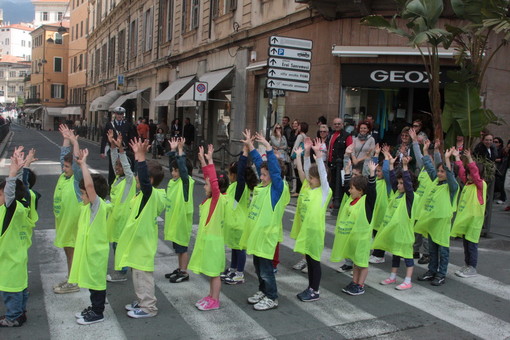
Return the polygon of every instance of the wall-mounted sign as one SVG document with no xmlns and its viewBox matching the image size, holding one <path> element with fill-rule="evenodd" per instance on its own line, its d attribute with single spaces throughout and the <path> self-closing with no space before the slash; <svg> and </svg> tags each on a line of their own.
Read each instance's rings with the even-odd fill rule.
<svg viewBox="0 0 510 340">
<path fill-rule="evenodd" d="M 267 83 L 267 88 L 272 89 L 280 89 L 289 91 L 304 92 L 308 92 L 309 90 L 309 84 L 305 82 L 300 82 L 284 80 L 274 79 L 268 78 Z"/>
</svg>

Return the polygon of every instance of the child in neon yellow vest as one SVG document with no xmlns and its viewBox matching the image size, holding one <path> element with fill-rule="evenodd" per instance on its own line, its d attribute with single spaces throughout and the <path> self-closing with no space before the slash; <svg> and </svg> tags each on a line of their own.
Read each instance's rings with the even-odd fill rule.
<svg viewBox="0 0 510 340">
<path fill-rule="evenodd" d="M 255 310 L 264 311 L 278 307 L 278 297 L 276 281 L 272 262 L 278 242 L 283 241 L 283 231 L 282 220 L 285 207 L 290 202 L 290 193 L 284 181 L 281 168 L 271 146 L 263 136 L 257 133 L 254 138 L 266 148 L 267 162 L 263 163 L 260 154 L 255 150 L 249 130 L 245 130 L 243 143 L 248 146 L 252 159 L 260 174 L 261 184 L 254 189 L 253 195 L 248 214 L 248 221 L 240 242 L 241 246 L 246 250 L 247 254 L 253 254 L 254 264 L 259 281 L 259 290 L 252 296 L 248 298 L 248 303 L 253 304 Z"/>
<path fill-rule="evenodd" d="M 166 199 L 165 190 L 156 188 L 164 178 L 163 167 L 156 161 L 146 161 L 146 154 L 148 150 L 148 139 L 143 142 L 135 137 L 129 144 L 135 154 L 137 173 L 137 187 L 141 190 L 132 200 L 130 204 L 132 208 L 124 230 L 120 236 L 115 257 L 115 269 L 119 270 L 124 267 L 132 267 L 133 284 L 137 300 L 125 306 L 128 316 L 134 318 L 146 318 L 156 316 L 158 311 L 156 303 L 154 280 L 154 260 L 158 245 L 158 232 L 157 217 L 164 211 Z"/>
<path fill-rule="evenodd" d="M 350 295 L 360 295 L 365 293 L 364 283 L 368 274 L 368 262 L 370 253 L 372 232 L 371 221 L 377 194 L 376 190 L 375 175 L 376 164 L 371 160 L 368 165 L 370 172 L 370 177 L 357 176 L 350 179 L 350 163 L 345 167 L 346 175 L 346 184 L 349 184 L 349 191 L 350 197 L 342 207 L 337 219 L 335 237 L 330 260 L 333 262 L 339 262 L 347 257 L 354 262 L 353 279 L 342 291 Z"/>
<path fill-rule="evenodd" d="M 53 210 L 55 217 L 55 229 L 56 235 L 54 245 L 60 248 L 64 248 L 67 260 L 68 274 L 70 274 L 73 258 L 76 239 L 79 214 L 77 214 L 81 207 L 81 196 L 79 187 L 79 183 L 82 178 L 81 169 L 73 159 L 79 155 L 79 150 L 78 137 L 66 125 L 62 124 L 59 129 L 64 138 L 63 145 L 61 149 L 60 159 L 63 172 L 60 176 L 54 193 Z M 65 280 L 53 287 L 54 292 L 58 294 L 72 293 L 80 291 L 78 285 L 69 283 Z M 71 153 L 71 145 L 73 149 Z"/>
<path fill-rule="evenodd" d="M 83 203 L 80 212 L 75 250 L 70 276 L 68 282 L 78 284 L 81 288 L 89 288 L 91 306 L 76 314 L 77 324 L 86 325 L 104 321 L 104 314 L 106 295 L 106 278 L 109 250 L 109 242 L 107 232 L 107 204 L 103 201 L 108 194 L 108 184 L 105 178 L 98 174 L 91 175 L 87 165 L 88 149 L 80 150 L 79 158 L 75 161 L 81 166 L 83 179 L 80 183 L 80 189 Z"/>
<path fill-rule="evenodd" d="M 249 150 L 245 145 L 238 161 L 231 164 L 228 171 L 229 180 L 231 184 L 227 190 L 227 197 L 228 203 L 226 207 L 224 232 L 225 244 L 232 249 L 230 267 L 225 270 L 220 276 L 226 284 L 234 285 L 241 284 L 245 282 L 244 270 L 246 261 L 246 251 L 240 248 L 240 240 L 245 228 L 250 200 L 250 195 L 254 188 L 258 183 L 258 179 L 252 168 L 247 166 L 248 156 Z"/>
<path fill-rule="evenodd" d="M 428 271 L 418 277 L 418 281 L 430 281 L 433 286 L 439 286 L 445 283 L 445 279 L 449 258 L 449 248 L 451 224 L 453 213 L 456 209 L 458 186 L 450 165 L 450 158 L 454 149 L 450 149 L 445 152 L 445 163 L 438 165 L 436 170 L 428 154 L 424 154 L 423 161 L 430 178 L 433 182 L 425 191 L 416 210 L 416 223 L 414 227 L 416 232 L 428 237 L 430 257 L 430 261 L 428 265 Z M 427 152 L 430 141 L 426 140 L 425 143 L 424 152 Z"/>
<path fill-rule="evenodd" d="M 187 269 L 189 260 L 188 247 L 192 230 L 194 205 L 193 204 L 193 197 L 194 181 L 191 176 L 193 167 L 184 153 L 185 138 L 172 138 L 169 142 L 171 150 L 169 154 L 169 167 L 171 171 L 172 178 L 168 183 L 166 191 L 167 202 L 165 216 L 164 239 L 169 240 L 173 242 L 173 247 L 178 256 L 179 267 L 172 272 L 164 275 L 172 283 L 179 283 L 189 280 L 189 275 Z"/>
<path fill-rule="evenodd" d="M 304 143 L 305 148 L 304 169 L 307 181 L 310 187 L 302 201 L 300 214 L 295 217 L 301 219 L 301 228 L 297 236 L 294 251 L 305 255 L 308 269 L 308 287 L 302 292 L 297 294 L 297 298 L 304 302 L 318 301 L 320 297 L 319 288 L 322 274 L 320 261 L 324 245 L 326 212 L 332 193 L 327 178 L 327 171 L 324 163 L 322 159 L 321 140 L 318 138 L 314 140 L 313 147 L 310 138 L 305 138 Z M 310 148 L 314 149 L 316 160 L 316 165 L 310 165 Z M 302 152 L 299 147 L 296 152 Z"/>
<path fill-rule="evenodd" d="M 372 247 L 384 250 L 393 254 L 391 272 L 389 277 L 379 283 L 385 285 L 396 283 L 396 276 L 400 263 L 400 259 L 403 257 L 407 268 L 404 282 L 395 287 L 398 290 L 406 290 L 412 288 L 411 280 L 414 266 L 413 253 L 414 233 L 412 216 L 412 209 L 415 195 L 414 192 L 418 184 L 413 173 L 408 170 L 408 165 L 411 157 L 405 156 L 402 159 L 402 170 L 395 174 L 394 166 L 395 160 L 388 151 L 384 151 L 385 161 L 390 163 L 390 175 L 392 183 L 392 188 L 395 193 L 388 204 L 385 215 L 378 232 L 374 239 Z"/>
<path fill-rule="evenodd" d="M 22 151 L 23 147 L 15 148 L 9 169 L 9 177 L 0 183 L 0 294 L 5 305 L 5 315 L 0 318 L 0 327 L 20 327 L 27 319 L 25 314 L 28 295 L 28 274 L 27 270 L 28 256 L 28 245 L 25 232 L 26 228 L 32 228 L 31 221 L 29 217 L 31 196 L 28 190 L 17 177 L 25 161 Z"/>
<path fill-rule="evenodd" d="M 455 163 L 458 167 L 459 171 L 459 177 L 465 185 L 460 195 L 457 213 L 453 225 L 451 233 L 451 237 L 462 237 L 463 241 L 465 260 L 465 265 L 459 270 L 454 273 L 458 276 L 464 278 L 477 276 L 478 244 L 484 221 L 486 204 L 487 184 L 483 179 L 483 166 L 474 162 L 469 149 L 465 149 L 464 154 L 467 158 L 468 163 L 466 169 L 460 159 L 460 155 L 458 150 L 454 150 L 453 154 L 456 160 Z"/>
<path fill-rule="evenodd" d="M 196 240 L 189 265 L 190 270 L 198 274 L 202 273 L 210 277 L 210 290 L 208 295 L 198 301 L 195 305 L 198 309 L 203 311 L 219 309 L 220 305 L 219 298 L 221 286 L 221 280 L 220 275 L 225 266 L 225 250 L 223 232 L 227 199 L 225 193 L 228 187 L 229 181 L 226 172 L 221 172 L 217 176 L 213 161 L 213 154 L 214 150 L 213 145 L 209 144 L 207 155 L 204 156 L 204 149 L 200 145 L 198 157 L 201 163 L 205 181 L 204 190 L 205 188 L 206 199 L 200 206 L 200 222 Z"/>
<path fill-rule="evenodd" d="M 136 185 L 133 172 L 130 163 L 123 146 L 122 134 L 118 134 L 115 140 L 113 130 L 109 130 L 107 134 L 108 140 L 110 144 L 112 168 L 114 169 L 116 176 L 114 181 L 111 186 L 110 196 L 112 205 L 111 210 L 108 215 L 107 228 L 109 242 L 111 242 L 114 254 L 116 250 L 118 240 L 127 221 L 130 211 L 130 203 L 136 192 Z M 121 282 L 127 280 L 127 267 L 107 275 L 107 282 Z"/>
</svg>

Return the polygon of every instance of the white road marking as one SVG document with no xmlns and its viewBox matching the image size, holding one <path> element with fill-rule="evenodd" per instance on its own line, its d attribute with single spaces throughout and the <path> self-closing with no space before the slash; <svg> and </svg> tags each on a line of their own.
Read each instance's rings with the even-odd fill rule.
<svg viewBox="0 0 510 340">
<path fill-rule="evenodd" d="M 57 280 L 62 281 L 67 274 L 66 258 L 62 249 L 56 248 L 53 244 L 55 233 L 55 229 L 46 229 L 42 230 L 35 230 L 34 235 L 35 239 L 34 243 L 37 247 L 39 256 L 41 278 L 44 294 L 45 307 L 51 336 L 51 339 L 61 340 L 68 339 L 77 339 L 78 335 L 81 334 L 80 339 L 101 339 L 105 337 L 105 330 L 108 330 L 108 338 L 113 339 L 127 339 L 110 304 L 106 304 L 104 313 L 105 321 L 95 324 L 84 326 L 76 323 L 75 314 L 90 305 L 90 295 L 87 289 L 82 289 L 77 293 L 64 294 L 60 295 L 53 292 L 53 285 L 58 284 Z"/>
</svg>

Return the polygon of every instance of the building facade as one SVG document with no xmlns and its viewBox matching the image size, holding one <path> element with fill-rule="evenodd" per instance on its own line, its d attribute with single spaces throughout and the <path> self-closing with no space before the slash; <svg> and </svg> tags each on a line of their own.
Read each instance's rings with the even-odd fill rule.
<svg viewBox="0 0 510 340">
<path fill-rule="evenodd" d="M 69 18 L 69 9 L 68 5 L 70 1 L 68 0 L 32 0 L 32 4 L 34 5 L 35 15 L 33 24 L 36 28 L 42 25 L 57 23 L 61 23 L 64 18 Z"/>
<path fill-rule="evenodd" d="M 9 55 L 2 55 L 0 58 L 0 103 L 3 105 L 9 105 L 13 104 L 17 105 L 23 103 L 24 91 L 24 81 L 26 76 L 30 73 L 31 67 L 30 62 L 25 60 L 22 58 Z"/>
<path fill-rule="evenodd" d="M 1 55 L 11 55 L 17 57 L 23 58 L 24 60 L 31 61 L 31 38 L 30 34 L 33 30 L 33 27 L 27 25 L 30 24 L 14 24 L 8 25 L 0 26 L 0 43 Z"/>
<path fill-rule="evenodd" d="M 88 114 L 95 124 L 101 125 L 110 117 L 108 113 L 113 107 L 122 105 L 128 110 L 130 120 L 144 115 L 168 126 L 173 119 L 192 118 L 199 138 L 209 142 L 240 139 L 244 127 L 261 130 L 286 116 L 311 123 L 311 135 L 318 116 L 326 116 L 330 122 L 334 117 L 343 117 L 351 127 L 368 113 L 372 113 L 388 138 L 396 134 L 401 126 L 419 117 L 429 123 L 426 75 L 417 51 L 407 48 L 407 42 L 385 32 L 360 25 L 360 18 L 369 14 L 393 15 L 397 8 L 392 0 L 373 2 L 339 2 L 332 6 L 325 6 L 332 1 L 252 0 L 136 0 L 90 2 L 87 82 Z M 269 39 L 273 36 L 283 36 L 309 40 L 313 42 L 309 92 L 273 91 L 269 97 L 267 86 Z M 506 82 L 496 83 L 488 76 L 486 102 L 501 109 L 496 113 L 504 118 L 510 116 L 509 106 L 498 93 L 508 90 Z M 207 82 L 208 101 L 195 101 L 193 85 L 195 81 Z M 453 51 L 442 51 L 443 74 L 454 65 Z M 500 77 L 508 76 L 509 69 L 506 61 L 496 60 L 492 68 L 501 71 Z M 441 23 L 452 23 L 452 19 L 444 18 Z M 269 102 L 272 108 L 268 114 Z"/>
</svg>

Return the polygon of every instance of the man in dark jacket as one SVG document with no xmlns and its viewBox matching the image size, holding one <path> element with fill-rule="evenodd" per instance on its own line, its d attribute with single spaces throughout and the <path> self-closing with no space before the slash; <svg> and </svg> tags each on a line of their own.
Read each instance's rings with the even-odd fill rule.
<svg viewBox="0 0 510 340">
<path fill-rule="evenodd" d="M 346 149 L 353 142 L 351 137 L 347 132 L 343 130 L 343 121 L 340 117 L 333 120 L 333 133 L 330 134 L 326 142 L 328 147 L 328 151 L 327 162 L 330 169 L 331 177 L 330 185 L 333 191 L 333 206 L 336 211 L 339 208 L 343 193 L 342 191 L 343 185 L 341 175 L 341 171 L 343 168 L 343 160 Z"/>
</svg>

